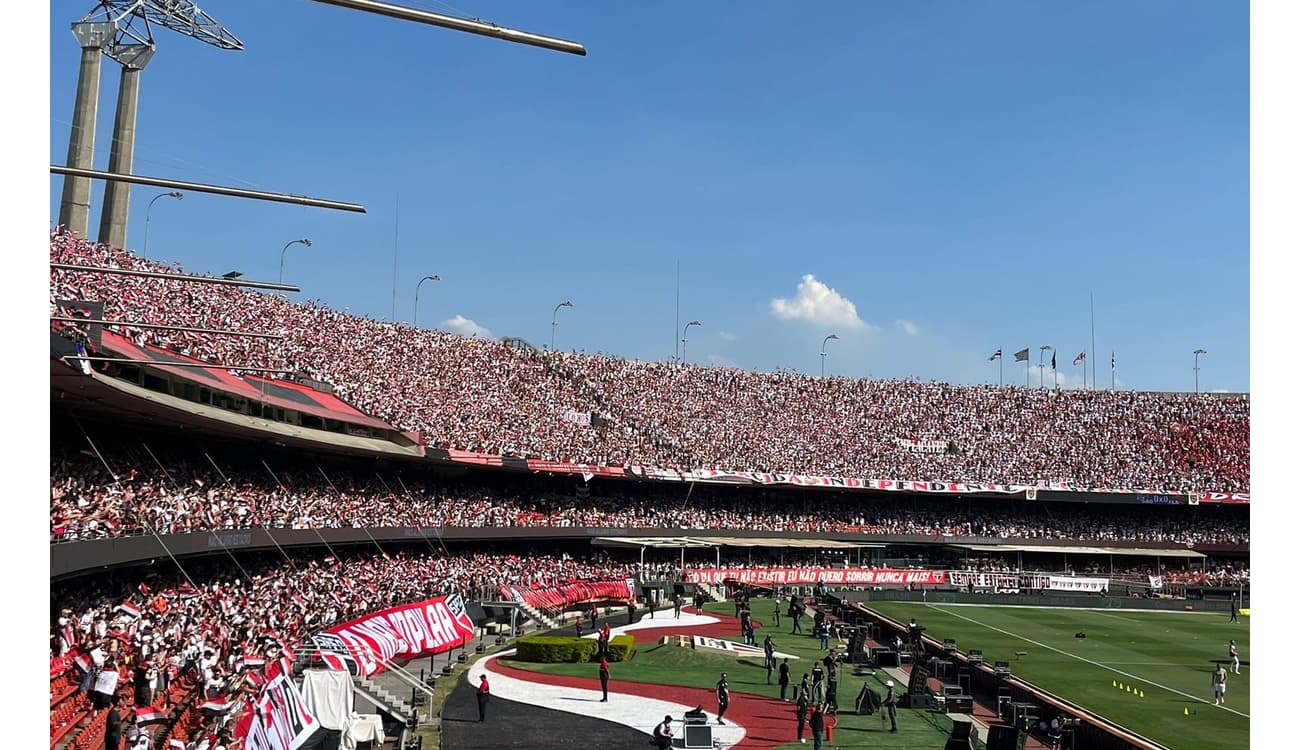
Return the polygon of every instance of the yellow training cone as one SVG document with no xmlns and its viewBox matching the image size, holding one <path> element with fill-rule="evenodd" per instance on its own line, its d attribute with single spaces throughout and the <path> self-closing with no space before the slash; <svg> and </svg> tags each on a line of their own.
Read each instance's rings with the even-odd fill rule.
<svg viewBox="0 0 1300 750">
<path fill-rule="evenodd" d="M 1184 709 L 1184 716 L 1188 716 L 1191 714 L 1186 706 Z"/>
<path fill-rule="evenodd" d="M 1112 683 L 1112 687 L 1118 687 L 1118 685 L 1117 681 L 1113 680 Z"/>
<path fill-rule="evenodd" d="M 1131 686 L 1127 686 L 1129 687 L 1126 687 L 1126 692 L 1130 692 L 1129 693 L 1133 692 Z"/>
<path fill-rule="evenodd" d="M 1140 698 L 1144 698 L 1144 692 L 1140 690 L 1139 692 L 1139 696 Z"/>
</svg>

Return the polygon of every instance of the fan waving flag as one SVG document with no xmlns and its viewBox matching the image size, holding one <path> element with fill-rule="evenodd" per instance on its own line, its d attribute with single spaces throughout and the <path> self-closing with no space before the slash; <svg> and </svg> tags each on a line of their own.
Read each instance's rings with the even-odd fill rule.
<svg viewBox="0 0 1300 750">
<path fill-rule="evenodd" d="M 994 354 L 989 357 L 989 361 L 996 359 L 1000 359 L 1002 356 L 1002 351 L 1000 347 L 999 349 L 994 352 Z"/>
<path fill-rule="evenodd" d="M 1021 350 L 1016 352 L 1014 356 L 1015 361 L 1028 361 L 1029 357 L 1029 348 L 1025 348 Z"/>
<path fill-rule="evenodd" d="M 1086 352 L 1081 352 L 1074 360 L 1072 364 L 1077 365 L 1083 364 L 1086 360 Z"/>
</svg>

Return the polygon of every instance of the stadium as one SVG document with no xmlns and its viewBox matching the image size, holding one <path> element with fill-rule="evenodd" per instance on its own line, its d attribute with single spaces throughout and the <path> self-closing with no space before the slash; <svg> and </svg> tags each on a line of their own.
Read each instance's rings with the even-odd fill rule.
<svg viewBox="0 0 1300 750">
<path fill-rule="evenodd" d="M 1031 386 L 1025 348 L 1025 386 L 820 375 L 691 364 L 684 355 L 667 362 L 579 352 L 371 317 L 300 298 L 282 274 L 278 282 L 248 280 L 215 257 L 199 268 L 136 251 L 126 237 L 130 184 L 355 212 L 359 204 L 150 176 L 130 163 L 139 74 L 154 49 L 146 21 L 226 50 L 243 48 L 230 32 L 189 2 L 104 2 L 74 25 L 83 75 L 98 80 L 101 57 L 123 66 L 109 170 L 93 170 L 95 98 L 79 78 L 68 163 L 50 168 L 63 197 L 50 240 L 50 749 L 551 748 L 900 748 L 1227 749 L 1250 745 L 1250 395 L 1090 388 Z M 337 1 L 332 4 L 554 51 L 586 54 L 577 43 L 417 9 Z M 97 240 L 88 234 L 92 182 L 107 182 Z"/>
</svg>

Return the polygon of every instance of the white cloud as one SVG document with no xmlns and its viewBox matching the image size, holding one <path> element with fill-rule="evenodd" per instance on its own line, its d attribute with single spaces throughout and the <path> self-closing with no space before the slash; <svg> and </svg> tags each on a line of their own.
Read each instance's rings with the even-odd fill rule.
<svg viewBox="0 0 1300 750">
<path fill-rule="evenodd" d="M 724 330 L 718 333 L 719 338 L 725 341 L 732 342 L 736 340 L 737 338 L 735 334 Z"/>
<path fill-rule="evenodd" d="M 906 334 L 910 336 L 915 336 L 919 334 L 920 330 L 918 325 L 914 322 L 902 319 L 895 320 L 896 327 L 903 331 Z"/>
<path fill-rule="evenodd" d="M 710 354 L 706 356 L 705 361 L 708 365 L 716 367 L 736 368 L 737 366 L 735 362 L 727 358 L 717 354 Z"/>
<path fill-rule="evenodd" d="M 801 320 L 807 322 L 854 329 L 872 328 L 859 317 L 854 303 L 831 288 L 811 274 L 805 274 L 798 286 L 795 299 L 776 298 L 771 301 L 770 306 L 773 314 L 783 320 Z"/>
<path fill-rule="evenodd" d="M 464 336 L 492 340 L 496 338 L 491 331 L 473 320 L 458 314 L 452 318 L 444 321 L 439 325 L 444 329 Z"/>
<path fill-rule="evenodd" d="M 1078 390 L 1083 388 L 1084 384 L 1082 372 L 1082 365 L 1076 366 L 1067 363 L 1065 367 L 1060 367 L 1058 361 L 1058 369 L 1055 374 L 1056 382 L 1061 390 Z M 1004 374 L 1004 383 L 1008 385 L 1023 385 L 1024 372 L 1019 364 L 1013 369 L 1012 362 L 1008 360 Z M 1039 366 L 1036 362 L 1029 365 L 1030 388 L 1039 388 L 1040 378 Z M 1053 372 L 1049 363 L 1043 363 L 1042 368 L 1042 383 L 1047 388 L 1053 388 Z M 1102 390 L 1109 390 L 1111 384 L 1109 368 L 1104 373 L 1099 370 L 1097 376 Z M 1122 378 L 1115 377 L 1116 388 L 1123 390 L 1125 383 Z M 1093 388 L 1091 367 L 1088 371 L 1088 388 Z"/>
</svg>

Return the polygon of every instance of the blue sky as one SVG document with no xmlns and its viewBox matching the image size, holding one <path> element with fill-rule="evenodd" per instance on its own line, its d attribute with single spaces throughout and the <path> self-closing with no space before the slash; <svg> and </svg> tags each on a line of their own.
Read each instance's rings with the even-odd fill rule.
<svg viewBox="0 0 1300 750">
<path fill-rule="evenodd" d="M 559 346 L 663 360 L 674 352 L 674 263 L 681 261 L 681 321 L 702 320 L 688 335 L 691 361 L 818 372 L 821 341 L 832 332 L 826 370 L 843 375 L 997 382 L 993 350 L 1004 349 L 1006 382 L 1025 382 L 1010 353 L 1055 344 L 1065 386 L 1080 380 L 1073 356 L 1090 346 L 1088 293 L 1096 294 L 1096 375 L 1107 386 L 1112 349 L 1123 389 L 1191 390 L 1193 349 L 1203 347 L 1201 388 L 1249 390 L 1249 18 L 1246 4 L 1209 2 L 601 3 L 457 2 L 456 13 L 584 42 L 590 55 L 580 58 L 306 2 L 260 3 L 214 0 L 201 5 L 245 41 L 245 52 L 218 51 L 162 29 L 144 80 L 137 139 L 136 172 L 321 196 L 366 204 L 367 216 L 190 194 L 182 201 L 159 200 L 152 213 L 149 253 L 200 270 L 274 280 L 283 243 L 305 235 L 314 245 L 290 248 L 285 279 L 332 306 L 387 319 L 392 308 L 395 210 L 399 194 L 397 317 L 410 320 L 416 281 L 436 272 L 444 281 L 422 288 L 419 323 L 434 326 L 461 316 L 492 332 L 546 345 L 555 303 L 571 298 L 576 307 L 560 311 Z M 79 54 L 68 26 L 86 7 L 55 0 L 50 21 L 50 162 L 64 162 Z M 95 166 L 106 167 L 118 73 L 104 65 Z M 140 250 L 150 188 L 135 189 L 129 247 Z M 57 216 L 60 181 L 50 180 L 50 217 Z M 447 4 L 406 3 L 446 12 Z"/>
</svg>

